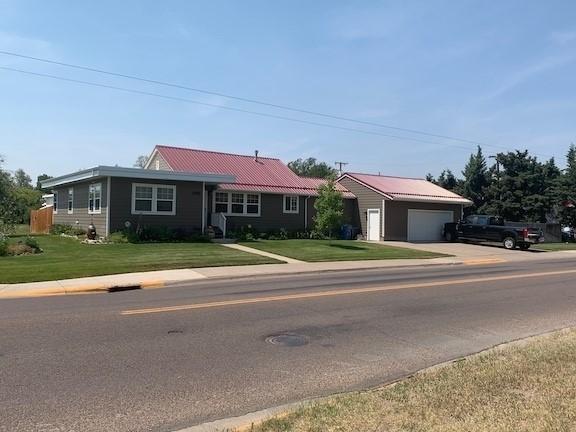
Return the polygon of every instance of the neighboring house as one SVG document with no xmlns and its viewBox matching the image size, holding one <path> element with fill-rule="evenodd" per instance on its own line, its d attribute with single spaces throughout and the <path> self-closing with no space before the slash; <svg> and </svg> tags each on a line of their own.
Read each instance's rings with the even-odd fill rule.
<svg viewBox="0 0 576 432">
<path fill-rule="evenodd" d="M 129 226 L 163 226 L 204 233 L 208 226 L 213 226 L 225 232 L 249 225 L 258 231 L 286 230 L 291 231 L 312 229 L 315 214 L 314 203 L 318 195 L 317 188 L 326 181 L 322 179 L 299 177 L 278 159 L 258 156 L 258 151 L 252 156 L 156 145 L 144 169 L 102 166 L 43 181 L 41 186 L 54 190 L 54 223 L 74 225 L 85 228 L 92 223 L 100 235 L 104 236 Z M 471 204 L 468 200 L 424 180 L 349 173 L 338 178 L 337 187 L 344 197 L 344 222 L 353 225 L 363 237 L 372 240 L 439 240 L 443 223 L 461 218 L 462 207 Z"/>
<path fill-rule="evenodd" d="M 456 221 L 462 217 L 464 206 L 472 205 L 471 201 L 423 179 L 406 178 L 354 173 L 345 173 L 337 181 L 354 194 L 357 198 L 359 217 L 362 232 L 368 240 L 431 241 L 441 240 L 444 223 Z"/>
</svg>

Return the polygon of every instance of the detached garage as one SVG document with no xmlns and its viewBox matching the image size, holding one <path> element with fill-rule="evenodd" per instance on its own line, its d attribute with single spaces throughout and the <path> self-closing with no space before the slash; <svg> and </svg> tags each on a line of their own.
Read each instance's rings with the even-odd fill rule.
<svg viewBox="0 0 576 432">
<path fill-rule="evenodd" d="M 352 173 L 345 173 L 337 180 L 357 197 L 360 224 L 363 237 L 368 240 L 375 241 L 385 240 L 423 242 L 442 241 L 442 230 L 445 223 L 454 222 L 461 218 L 465 206 L 471 205 L 471 201 L 423 179 L 408 178 Z"/>
</svg>

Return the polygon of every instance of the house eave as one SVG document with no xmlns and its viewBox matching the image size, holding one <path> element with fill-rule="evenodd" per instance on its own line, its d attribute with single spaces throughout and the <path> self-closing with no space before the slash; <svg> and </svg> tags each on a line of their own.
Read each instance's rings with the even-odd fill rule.
<svg viewBox="0 0 576 432">
<path fill-rule="evenodd" d="M 207 184 L 235 183 L 235 177 L 230 175 L 178 172 L 162 170 L 150 170 L 138 168 L 132 168 L 105 166 L 98 166 L 92 168 L 61 176 L 45 180 L 41 182 L 42 188 L 52 188 L 68 184 L 89 180 L 94 178 L 109 177 L 114 177 L 133 178 L 149 180 L 184 181 L 203 182 Z"/>
</svg>

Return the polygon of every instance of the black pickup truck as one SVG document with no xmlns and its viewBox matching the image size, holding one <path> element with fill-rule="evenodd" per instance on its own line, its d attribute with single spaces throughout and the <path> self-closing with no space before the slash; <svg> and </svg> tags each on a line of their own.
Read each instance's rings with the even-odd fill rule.
<svg viewBox="0 0 576 432">
<path fill-rule="evenodd" d="M 544 241 L 542 230 L 535 228 L 525 227 L 507 226 L 502 218 L 497 216 L 477 215 L 472 215 L 456 223 L 446 223 L 444 227 L 444 238 L 448 241 L 453 242 L 459 240 L 464 240 L 502 243 L 506 249 L 514 249 L 517 245 L 521 250 L 527 250 L 533 244 L 537 244 Z"/>
</svg>

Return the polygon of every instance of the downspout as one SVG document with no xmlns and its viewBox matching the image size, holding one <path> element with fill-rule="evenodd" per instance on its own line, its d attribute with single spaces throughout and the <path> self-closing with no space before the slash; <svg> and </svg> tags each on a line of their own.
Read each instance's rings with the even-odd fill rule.
<svg viewBox="0 0 576 432">
<path fill-rule="evenodd" d="M 110 175 L 107 179 L 107 192 L 106 213 L 106 225 L 105 231 L 106 237 L 109 237 L 110 233 L 110 208 L 111 186 L 111 179 Z"/>
<path fill-rule="evenodd" d="M 202 223 L 201 221 L 202 226 L 201 230 L 204 235 L 205 230 L 206 220 L 206 199 L 205 186 L 205 182 L 202 182 Z"/>
<path fill-rule="evenodd" d="M 308 201 L 311 197 L 312 196 L 307 196 L 305 199 L 304 213 L 305 221 L 305 230 L 309 229 L 308 228 Z"/>
</svg>

